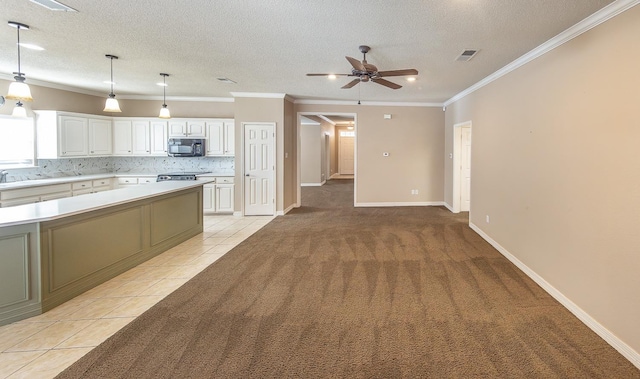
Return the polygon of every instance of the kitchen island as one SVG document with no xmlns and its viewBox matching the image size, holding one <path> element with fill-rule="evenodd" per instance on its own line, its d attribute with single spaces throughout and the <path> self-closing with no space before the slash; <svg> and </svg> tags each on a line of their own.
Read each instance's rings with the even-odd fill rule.
<svg viewBox="0 0 640 379">
<path fill-rule="evenodd" d="M 42 202 L 0 209 L 0 275 L 3 283 L 0 287 L 0 325 L 26 318 L 45 312 L 192 237 L 202 232 L 203 228 L 202 186 L 210 181 L 204 180 L 192 181 L 169 181 Z"/>
</svg>

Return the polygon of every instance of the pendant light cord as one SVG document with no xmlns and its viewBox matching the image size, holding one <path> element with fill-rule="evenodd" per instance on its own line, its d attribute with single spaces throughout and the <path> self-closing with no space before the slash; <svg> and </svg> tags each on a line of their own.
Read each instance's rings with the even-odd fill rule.
<svg viewBox="0 0 640 379">
<path fill-rule="evenodd" d="M 113 93 L 113 60 L 113 56 L 111 56 L 110 59 L 110 68 L 111 82 L 110 80 L 111 88 L 111 96 Z"/>
<path fill-rule="evenodd" d="M 21 77 L 22 76 L 21 69 L 21 64 L 20 45 L 20 31 L 21 27 L 19 24 L 16 29 L 17 29 L 17 33 L 18 57 L 18 71 L 17 75 Z"/>
</svg>

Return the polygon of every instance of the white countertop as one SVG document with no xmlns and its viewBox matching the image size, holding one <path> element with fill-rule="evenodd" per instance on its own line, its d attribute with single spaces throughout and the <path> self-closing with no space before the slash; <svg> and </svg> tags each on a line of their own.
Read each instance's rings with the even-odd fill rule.
<svg viewBox="0 0 640 379">
<path fill-rule="evenodd" d="M 153 173 L 105 173 L 103 174 L 96 174 L 72 176 L 68 176 L 53 178 L 29 180 L 5 183 L 0 184 L 0 191 L 5 190 L 51 185 L 75 182 L 90 180 L 120 177 L 155 177 L 159 174 Z M 233 177 L 235 174 L 227 173 L 213 173 L 198 175 L 198 177 Z"/>
<path fill-rule="evenodd" d="M 72 197 L 4 208 L 0 208 L 0 227 L 41 222 L 47 221 L 113 206 L 134 201 L 204 185 L 213 181 L 204 179 L 193 181 L 165 181 L 95 193 Z M 113 177 L 113 175 L 100 176 L 98 178 Z"/>
</svg>

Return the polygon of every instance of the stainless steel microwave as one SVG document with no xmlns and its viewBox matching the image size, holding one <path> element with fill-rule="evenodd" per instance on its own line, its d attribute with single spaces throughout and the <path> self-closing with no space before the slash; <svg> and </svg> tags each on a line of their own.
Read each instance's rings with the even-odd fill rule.
<svg viewBox="0 0 640 379">
<path fill-rule="evenodd" d="M 199 157 L 205 155 L 205 139 L 181 138 L 168 138 L 167 151 L 169 156 L 176 157 Z"/>
</svg>

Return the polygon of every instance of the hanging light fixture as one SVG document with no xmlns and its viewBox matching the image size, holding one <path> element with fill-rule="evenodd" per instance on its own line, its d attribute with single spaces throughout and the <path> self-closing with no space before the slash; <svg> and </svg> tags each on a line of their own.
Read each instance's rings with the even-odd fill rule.
<svg viewBox="0 0 640 379">
<path fill-rule="evenodd" d="M 30 101 L 34 100 L 33 99 L 30 90 L 29 86 L 25 83 L 25 79 L 24 75 L 21 71 L 20 48 L 20 29 L 28 30 L 29 26 L 24 24 L 12 21 L 8 21 L 9 26 L 17 28 L 18 54 L 18 71 L 13 73 L 17 75 L 13 78 L 17 81 L 10 83 L 8 94 L 6 96 L 7 99 L 15 100 Z"/>
<path fill-rule="evenodd" d="M 158 83 L 158 84 L 163 86 L 163 103 L 158 117 L 160 118 L 167 119 L 171 118 L 169 109 L 167 108 L 166 99 L 166 89 L 167 85 L 166 82 L 166 78 L 170 75 L 165 73 L 160 73 L 161 76 L 163 76 L 163 83 Z"/>
<path fill-rule="evenodd" d="M 26 118 L 27 116 L 26 110 L 24 107 L 22 102 L 18 101 L 15 106 L 12 113 L 12 117 L 17 118 Z"/>
<path fill-rule="evenodd" d="M 118 57 L 113 55 L 108 54 L 104 56 L 109 58 L 111 62 L 111 77 L 110 81 L 111 87 L 111 91 L 109 94 L 105 104 L 104 112 L 121 112 L 117 99 L 115 99 L 115 95 L 113 89 L 114 82 L 113 79 L 113 59 L 118 59 Z"/>
</svg>

